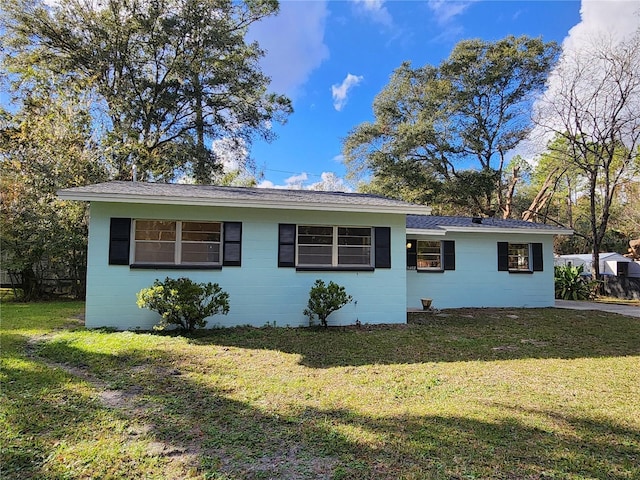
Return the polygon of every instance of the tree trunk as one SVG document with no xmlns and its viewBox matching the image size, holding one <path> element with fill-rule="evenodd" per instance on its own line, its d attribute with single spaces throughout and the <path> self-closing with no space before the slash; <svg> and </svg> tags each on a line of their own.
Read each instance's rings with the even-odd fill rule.
<svg viewBox="0 0 640 480">
<path fill-rule="evenodd" d="M 194 172 L 195 182 L 198 184 L 210 184 L 211 180 L 210 176 L 211 172 L 207 164 L 207 150 L 204 141 L 204 127 L 203 100 L 202 86 L 200 82 L 200 78 L 197 75 L 193 77 L 195 102 L 194 103 L 195 120 L 196 140 L 196 150 Z"/>
<path fill-rule="evenodd" d="M 553 178 L 560 168 L 556 167 L 549 173 L 535 198 L 533 200 L 528 209 L 522 214 L 522 219 L 526 221 L 533 221 L 536 217 L 536 216 L 548 201 L 551 196 L 548 194 L 548 190 L 554 182 Z"/>
<path fill-rule="evenodd" d="M 22 283 L 22 292 L 23 290 L 22 300 L 27 302 L 42 299 L 43 297 L 43 292 L 39 281 L 35 272 L 32 267 L 27 267 L 21 271 Z"/>
<path fill-rule="evenodd" d="M 505 220 L 511 217 L 512 208 L 513 204 L 513 198 L 515 190 L 516 185 L 519 179 L 519 167 L 514 166 L 512 173 L 512 177 L 510 181 L 504 198 L 503 217 Z"/>
</svg>

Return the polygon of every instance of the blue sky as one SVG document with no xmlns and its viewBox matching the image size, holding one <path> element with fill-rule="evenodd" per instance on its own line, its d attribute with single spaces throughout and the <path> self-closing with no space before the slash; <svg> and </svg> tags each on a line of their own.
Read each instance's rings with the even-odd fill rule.
<svg viewBox="0 0 640 480">
<path fill-rule="evenodd" d="M 376 95 L 387 83 L 392 72 L 404 61 L 411 61 L 414 66 L 437 64 L 448 56 L 457 41 L 470 38 L 496 40 L 511 34 L 541 37 L 546 41 L 566 42 L 573 32 L 580 30 L 603 31 L 614 28 L 636 29 L 640 23 L 640 17 L 629 14 L 639 9 L 637 2 L 608 0 L 588 1 L 450 1 L 446 0 L 410 1 L 359 0 L 355 1 L 281 0 L 280 14 L 255 26 L 250 33 L 268 52 L 262 64 L 263 69 L 272 79 L 272 90 L 289 96 L 293 101 L 295 111 L 284 126 L 274 126 L 279 138 L 269 144 L 257 141 L 251 150 L 251 155 L 265 175 L 263 186 L 285 186 L 310 187 L 329 171 L 342 178 L 346 172 L 341 162 L 342 139 L 358 124 L 373 119 L 372 104 Z"/>
</svg>

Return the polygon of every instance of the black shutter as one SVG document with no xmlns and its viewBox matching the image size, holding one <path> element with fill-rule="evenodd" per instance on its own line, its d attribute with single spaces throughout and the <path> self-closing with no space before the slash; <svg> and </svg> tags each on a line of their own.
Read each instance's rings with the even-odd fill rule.
<svg viewBox="0 0 640 480">
<path fill-rule="evenodd" d="M 455 241 L 443 241 L 443 270 L 455 270 Z"/>
<path fill-rule="evenodd" d="M 241 260 L 242 222 L 224 222 L 223 258 L 223 266 L 241 266 Z"/>
<path fill-rule="evenodd" d="M 416 269 L 417 265 L 417 240 L 413 239 L 407 239 L 407 244 L 409 245 L 406 250 L 406 265 L 408 269 Z"/>
<path fill-rule="evenodd" d="M 509 271 L 508 258 L 509 243 L 507 242 L 497 242 L 498 271 Z"/>
<path fill-rule="evenodd" d="M 295 267 L 295 255 L 296 233 L 296 224 L 279 224 L 278 256 L 278 267 Z"/>
<path fill-rule="evenodd" d="M 131 218 L 110 218 L 110 231 L 109 252 L 108 261 L 109 265 L 129 265 L 130 251 L 130 244 L 131 222 Z"/>
<path fill-rule="evenodd" d="M 543 252 L 542 243 L 531 243 L 532 261 L 532 271 L 543 271 Z"/>
<path fill-rule="evenodd" d="M 391 268 L 391 250 L 390 227 L 375 227 L 375 268 Z"/>
</svg>

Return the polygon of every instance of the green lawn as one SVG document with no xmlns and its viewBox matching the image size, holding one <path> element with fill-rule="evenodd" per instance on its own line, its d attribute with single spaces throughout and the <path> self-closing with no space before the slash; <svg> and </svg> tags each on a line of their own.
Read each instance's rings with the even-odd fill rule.
<svg viewBox="0 0 640 480">
<path fill-rule="evenodd" d="M 548 309 L 528 310 L 450 310 L 423 325 L 317 329 L 243 328 L 211 331 L 188 336 L 83 330 L 79 317 L 82 303 L 2 304 L 0 431 L 2 440 L 1 479 L 159 478 L 234 479 L 636 479 L 640 478 L 640 320 L 604 313 Z"/>
</svg>

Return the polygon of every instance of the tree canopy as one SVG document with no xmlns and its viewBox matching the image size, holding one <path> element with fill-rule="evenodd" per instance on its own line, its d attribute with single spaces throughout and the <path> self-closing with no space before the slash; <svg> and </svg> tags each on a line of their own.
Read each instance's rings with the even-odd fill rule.
<svg viewBox="0 0 640 480">
<path fill-rule="evenodd" d="M 409 62 L 403 63 L 393 74 L 388 85 L 378 94 L 373 105 L 375 120 L 361 124 L 352 130 L 344 142 L 345 161 L 351 177 L 373 175 L 368 189 L 413 201 L 455 205 L 453 211 L 443 213 L 481 213 L 492 215 L 499 211 L 505 217 L 510 216 L 513 185 L 518 179 L 518 170 L 513 170 L 507 175 L 507 153 L 515 148 L 527 135 L 531 128 L 529 109 L 534 95 L 540 92 L 557 57 L 558 49 L 556 43 L 546 43 L 536 38 L 510 36 L 498 41 L 466 40 L 457 44 L 449 57 L 439 65 L 413 68 Z"/>
<path fill-rule="evenodd" d="M 264 53 L 256 43 L 246 44 L 245 35 L 249 25 L 278 12 L 277 0 L 110 0 L 106 2 L 63 0 L 52 6 L 39 0 L 7 0 L 3 5 L 6 52 L 5 63 L 18 76 L 27 69 L 37 69 L 69 77 L 75 88 L 94 94 L 93 121 L 102 127 L 101 141 L 114 177 L 120 179 L 130 178 L 132 165 L 136 165 L 142 177 L 167 182 L 186 173 L 200 183 L 211 183 L 220 166 L 212 146 L 213 140 L 228 137 L 241 139 L 246 145 L 257 135 L 267 139 L 272 138 L 271 121 L 283 122 L 292 110 L 288 98 L 266 91 L 270 80 L 260 70 L 258 61 Z"/>
<path fill-rule="evenodd" d="M 55 194 L 60 188 L 77 186 L 104 180 L 107 174 L 102 166 L 93 156 L 90 122 L 83 99 L 76 94 L 70 95 L 48 78 L 32 78 L 33 84 L 21 110 L 13 114 L 0 110 L 0 183 L 2 191 L 0 206 L 0 244 L 3 255 L 2 266 L 14 276 L 13 283 L 22 286 L 22 297 L 26 300 L 38 299 L 60 292 L 60 280 L 68 281 L 69 293 L 78 298 L 84 297 L 86 259 L 88 205 L 77 202 L 70 203 L 59 200 Z"/>
<path fill-rule="evenodd" d="M 87 205 L 58 201 L 56 190 L 111 179 L 130 179 L 135 165 L 140 179 L 166 182 L 186 177 L 200 183 L 252 182 L 243 176 L 243 161 L 254 137 L 273 139 L 272 122 L 284 122 L 292 109 L 288 98 L 268 91 L 269 79 L 261 72 L 258 62 L 263 54 L 258 44 L 244 42 L 249 25 L 278 12 L 277 0 L 108 0 L 104 2 L 81 0 L 60 0 L 54 3 L 38 0 L 5 0 L 0 7 L 2 40 L 0 78 L 11 97 L 11 107 L 0 111 L 0 153 L 2 265 L 22 284 L 24 299 L 38 299 L 59 292 L 62 281 L 71 285 L 71 293 L 78 298 L 84 296 L 87 232 Z M 222 162 L 232 167 L 223 172 Z"/>
<path fill-rule="evenodd" d="M 593 254 L 592 273 L 595 278 L 599 273 L 599 255 L 619 190 L 626 185 L 627 193 L 634 192 L 633 184 L 638 182 L 640 174 L 640 78 L 640 29 L 631 38 L 621 41 L 615 41 L 608 37 L 593 38 L 589 49 L 564 54 L 558 67 L 550 78 L 550 87 L 539 103 L 535 122 L 547 131 L 553 133 L 558 140 L 550 144 L 550 153 L 557 161 L 578 173 L 585 186 L 584 195 L 589 200 L 588 217 L 589 237 Z M 640 199 L 636 198 L 631 200 L 637 206 Z"/>
</svg>

